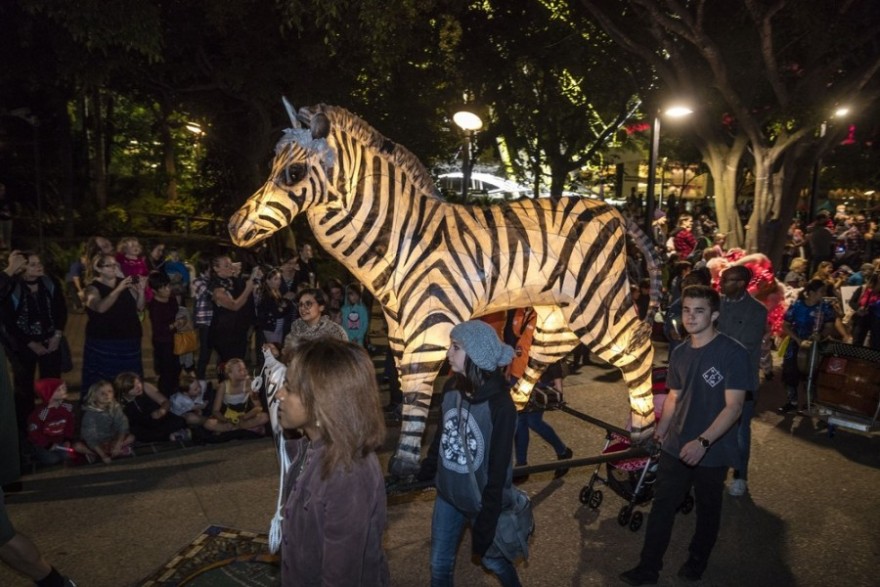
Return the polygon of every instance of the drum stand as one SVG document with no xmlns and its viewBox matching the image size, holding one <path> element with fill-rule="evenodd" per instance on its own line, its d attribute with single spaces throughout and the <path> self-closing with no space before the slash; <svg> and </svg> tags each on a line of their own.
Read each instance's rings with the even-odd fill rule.
<svg viewBox="0 0 880 587">
<path fill-rule="evenodd" d="M 815 396 L 819 369 L 820 355 L 828 354 L 853 358 L 859 357 L 880 365 L 880 354 L 876 351 L 832 341 L 823 344 L 823 349 L 819 350 L 819 342 L 814 342 L 810 350 L 809 358 L 806 390 L 807 398 L 807 408 L 804 415 L 817 419 L 828 425 L 828 436 L 833 436 L 835 431 L 838 427 L 869 434 L 880 431 L 880 398 L 877 402 L 872 414 L 867 410 L 857 413 L 819 398 L 818 403 Z"/>
<path fill-rule="evenodd" d="M 808 415 L 813 415 L 813 397 L 815 382 L 818 354 L 819 356 L 819 341 L 814 341 L 811 345 L 808 363 L 808 375 L 806 387 L 806 396 L 807 398 L 806 411 Z"/>
</svg>

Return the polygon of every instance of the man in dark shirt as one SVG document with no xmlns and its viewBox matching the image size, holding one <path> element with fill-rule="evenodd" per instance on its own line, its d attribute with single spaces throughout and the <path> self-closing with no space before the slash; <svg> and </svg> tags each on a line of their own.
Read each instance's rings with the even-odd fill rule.
<svg viewBox="0 0 880 587">
<path fill-rule="evenodd" d="M 752 277 L 751 271 L 748 267 L 737 265 L 725 270 L 721 276 L 722 296 L 718 330 L 736 340 L 746 347 L 749 355 L 749 368 L 750 383 L 748 387 L 741 418 L 737 428 L 737 437 L 743 465 L 734 470 L 734 478 L 728 489 L 731 496 L 741 496 L 746 492 L 748 473 L 747 468 L 750 455 L 750 423 L 754 413 L 759 384 L 760 361 L 762 352 L 762 342 L 767 330 L 767 309 L 763 304 L 753 298 L 746 289 Z"/>
<path fill-rule="evenodd" d="M 829 214 L 825 211 L 821 211 L 817 216 L 812 229 L 808 237 L 808 242 L 810 250 L 810 276 L 814 273 L 819 264 L 824 261 L 830 261 L 833 256 L 833 246 L 836 238 L 829 228 Z"/>
<path fill-rule="evenodd" d="M 299 257 L 297 261 L 297 268 L 294 275 L 294 285 L 307 284 L 307 287 L 318 287 L 317 282 L 317 276 L 316 267 L 313 258 L 313 250 L 310 244 L 303 244 L 300 248 Z"/>
<path fill-rule="evenodd" d="M 689 546 L 689 556 L 678 572 L 679 577 L 693 581 L 702 577 L 719 532 L 724 483 L 728 468 L 738 466 L 740 461 L 735 424 L 741 413 L 746 390 L 749 385 L 748 354 L 741 344 L 719 332 L 713 324 L 719 318 L 720 297 L 710 286 L 690 286 L 684 290 L 682 297 L 682 321 L 690 337 L 673 352 L 666 381 L 670 391 L 655 431 L 655 440 L 662 444 L 654 497 L 639 564 L 619 577 L 629 585 L 656 584 L 663 565 L 662 560 L 669 543 L 676 512 L 693 487 L 696 501 L 696 529 Z"/>
</svg>

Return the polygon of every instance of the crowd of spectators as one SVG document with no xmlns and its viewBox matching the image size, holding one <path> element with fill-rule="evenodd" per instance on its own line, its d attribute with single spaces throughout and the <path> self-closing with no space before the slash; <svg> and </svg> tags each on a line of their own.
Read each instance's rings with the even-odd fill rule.
<svg viewBox="0 0 880 587">
<path fill-rule="evenodd" d="M 0 277 L 0 302 L 3 318 L 0 333 L 12 367 L 21 456 L 24 463 L 55 464 L 61 461 L 108 461 L 132 453 L 133 443 L 164 441 L 212 441 L 267 434 L 268 414 L 265 404 L 251 388 L 251 374 L 261 367 L 264 347 L 287 357 L 300 342 L 325 335 L 366 345 L 369 311 L 361 299 L 361 286 L 327 279 L 322 289 L 310 244 L 285 256 L 277 266 L 243 265 L 228 254 L 199 257 L 193 266 L 182 259 L 179 251 L 158 241 L 145 248 L 137 237 L 123 237 L 115 246 L 104 236 L 91 237 L 73 261 L 63 281 L 46 271 L 38 252 L 13 250 Z M 83 354 L 79 403 L 63 379 L 73 368 L 66 332 L 69 312 L 86 313 Z M 145 373 L 142 347 L 147 323 L 153 356 L 153 373 Z"/>
<path fill-rule="evenodd" d="M 319 278 L 311 245 L 306 244 L 274 266 L 243 266 L 229 255 L 199 256 L 192 266 L 183 260 L 179 251 L 160 242 L 145 248 L 137 237 L 123 237 L 115 246 L 105 237 L 91 237 L 62 280 L 47 273 L 37 252 L 12 251 L 0 285 L 0 303 L 3 307 L 3 341 L 12 364 L 18 424 L 24 440 L 34 408 L 48 403 L 54 390 L 34 391 L 37 379 L 60 380 L 72 366 L 65 331 L 69 311 L 87 313 L 82 366 L 81 413 L 97 411 L 89 391 L 112 388 L 133 437 L 139 440 L 202 438 L 265 427 L 265 407 L 249 395 L 247 372 L 260 367 L 263 346 L 285 359 L 303 341 L 328 336 L 368 346 L 369 301 L 359 284 Z M 771 348 L 824 334 L 880 349 L 880 256 L 877 228 L 863 213 L 820 212 L 812 222 L 793 221 L 781 262 L 773 268 L 766 257 L 729 247 L 708 209 L 697 213 L 686 212 L 680 203 L 654 212 L 652 233 L 664 270 L 663 331 L 672 349 L 683 337 L 676 303 L 685 284 L 707 283 L 719 290 L 724 269 L 743 264 L 753 273 L 748 292 L 767 306 L 769 323 L 763 361 L 765 377 L 772 377 Z M 628 265 L 635 308 L 646 319 L 651 285 L 633 247 Z M 822 325 L 799 323 L 798 294 L 808 290 L 821 306 Z M 144 374 L 142 351 L 145 321 L 150 325 L 154 373 Z M 185 352 L 178 352 L 176 337 L 190 330 L 199 343 Z M 79 437 L 59 440 L 66 447 L 83 447 Z M 244 410 L 245 419 L 231 418 L 232 403 Z M 172 412 L 174 397 L 180 407 Z M 636 208 L 623 213 L 640 214 Z"/>
<path fill-rule="evenodd" d="M 774 266 L 763 253 L 728 247 L 726 235 L 720 232 L 709 208 L 693 214 L 677 207 L 654 212 L 652 233 L 663 268 L 664 307 L 670 307 L 680 298 L 682 285 L 687 275 L 695 271 L 702 272 L 714 288 L 719 289 L 721 273 L 731 265 L 747 265 L 754 273 L 748 290 L 768 307 L 773 337 L 768 341 L 775 346 L 781 345 L 786 335 L 782 327 L 788 320 L 784 314 L 796 301 L 800 292 L 812 280 L 820 280 L 823 287 L 817 289 L 821 302 L 833 311 L 833 319 L 815 327 L 823 335 L 836 337 L 876 349 L 880 348 L 880 275 L 880 232 L 875 221 L 869 221 L 867 213 L 850 211 L 843 205 L 832 211 L 821 209 L 813 220 L 794 219 L 788 229 L 786 243 L 780 261 Z M 640 272 L 638 264 L 630 264 L 630 276 L 637 307 L 640 298 L 646 297 L 644 289 L 637 286 L 648 276 Z M 674 345 L 676 336 L 669 328 L 669 312 L 667 312 L 667 336 Z M 628 208 L 623 212 L 637 217 L 642 212 L 637 208 Z"/>
</svg>

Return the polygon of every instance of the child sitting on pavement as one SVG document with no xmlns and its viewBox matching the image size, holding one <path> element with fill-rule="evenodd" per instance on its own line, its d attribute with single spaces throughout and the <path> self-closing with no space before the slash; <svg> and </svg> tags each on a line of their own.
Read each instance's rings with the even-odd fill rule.
<svg viewBox="0 0 880 587">
<path fill-rule="evenodd" d="M 205 394 L 207 390 L 207 382 L 198 380 L 195 376 L 188 376 L 183 379 L 187 389 L 183 391 L 179 391 L 172 395 L 170 399 L 170 405 L 172 413 L 184 419 L 190 427 L 195 427 L 202 426 L 206 419 L 204 412 L 207 405 Z"/>
<path fill-rule="evenodd" d="M 74 406 L 66 401 L 67 387 L 63 380 L 55 378 L 44 378 L 36 381 L 34 387 L 36 394 L 42 401 L 42 405 L 36 407 L 28 418 L 27 439 L 33 450 L 33 457 L 39 464 L 48 466 L 58 464 L 66 459 L 70 459 L 77 454 L 94 454 L 81 442 L 74 440 L 76 420 Z"/>
<path fill-rule="evenodd" d="M 135 438 L 140 442 L 184 441 L 191 438 L 185 419 L 171 412 L 169 400 L 152 384 L 144 381 L 134 372 L 122 372 L 114 379 L 113 386 Z"/>
<path fill-rule="evenodd" d="M 104 379 L 93 384 L 89 389 L 83 413 L 81 432 L 82 441 L 106 464 L 110 463 L 114 457 L 133 456 L 132 445 L 136 438 L 129 432 L 129 424 L 121 406 L 115 396 L 112 384 Z"/>
<path fill-rule="evenodd" d="M 251 389 L 251 379 L 248 374 L 246 365 L 242 359 L 236 358 L 228 361 L 223 369 L 226 379 L 219 384 L 213 405 L 212 414 L 204 424 L 205 429 L 225 438 L 237 437 L 239 432 L 251 433 L 260 436 L 266 435 L 266 425 L 269 421 L 269 415 L 262 407 L 259 396 Z"/>
</svg>

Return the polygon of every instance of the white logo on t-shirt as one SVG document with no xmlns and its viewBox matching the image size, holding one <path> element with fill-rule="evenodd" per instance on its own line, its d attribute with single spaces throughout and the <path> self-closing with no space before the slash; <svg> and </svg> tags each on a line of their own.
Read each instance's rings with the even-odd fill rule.
<svg viewBox="0 0 880 587">
<path fill-rule="evenodd" d="M 723 376 L 715 367 L 711 367 L 710 369 L 703 373 L 703 377 L 707 384 L 714 388 L 723 381 Z"/>
</svg>

